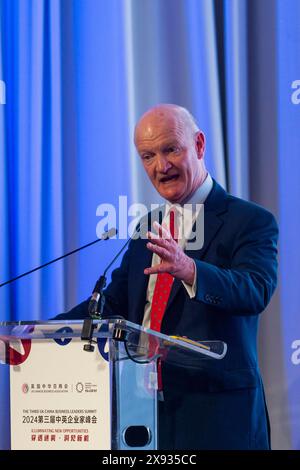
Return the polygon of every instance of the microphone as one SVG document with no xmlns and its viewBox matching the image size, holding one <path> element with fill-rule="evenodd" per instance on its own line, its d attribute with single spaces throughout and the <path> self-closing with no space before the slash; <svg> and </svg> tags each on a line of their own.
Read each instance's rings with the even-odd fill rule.
<svg viewBox="0 0 300 470">
<path fill-rule="evenodd" d="M 113 237 L 117 234 L 117 228 L 113 228 L 103 233 L 100 238 L 99 238 L 94 241 L 80 247 L 59 257 L 52 260 L 33 269 L 4 282 L 0 284 L 0 288 L 4 286 L 14 282 L 17 280 L 43 268 L 54 263 L 67 257 L 88 247 L 97 243 L 103 240 L 107 240 Z"/>
<path fill-rule="evenodd" d="M 96 282 L 88 307 L 89 318 L 84 319 L 81 335 L 81 339 L 84 341 L 88 341 L 88 344 L 84 345 L 83 349 L 86 351 L 93 352 L 94 350 L 94 346 L 92 346 L 92 336 L 95 325 L 93 324 L 93 320 L 102 320 L 105 303 L 105 296 L 103 292 L 106 285 L 106 273 L 118 258 L 125 249 L 129 243 L 141 230 L 144 226 L 149 224 L 145 222 L 138 225 L 133 234 L 126 242 L 122 247 L 117 253 L 113 259 L 106 268 L 103 273 Z M 98 311 L 99 303 L 100 303 L 99 313 Z"/>
<path fill-rule="evenodd" d="M 102 290 L 106 287 L 106 273 L 118 258 L 127 246 L 131 240 L 131 238 L 129 238 L 106 268 L 104 271 L 103 275 L 100 276 L 95 285 L 89 304 L 88 308 L 88 312 L 91 318 L 96 319 L 101 319 L 103 313 L 105 301 L 105 297 Z M 101 299 L 99 312 L 97 312 L 99 303 Z"/>
</svg>

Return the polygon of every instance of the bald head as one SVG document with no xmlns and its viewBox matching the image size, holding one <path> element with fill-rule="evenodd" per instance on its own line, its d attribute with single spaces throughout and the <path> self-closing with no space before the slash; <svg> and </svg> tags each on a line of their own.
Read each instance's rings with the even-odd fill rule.
<svg viewBox="0 0 300 470">
<path fill-rule="evenodd" d="M 165 125 L 175 125 L 191 135 L 192 137 L 195 133 L 200 130 L 194 118 L 190 112 L 186 108 L 173 104 L 160 104 L 151 108 L 142 115 L 135 128 L 135 133 L 134 137 L 135 143 L 140 133 L 149 133 L 152 124 L 167 126 Z"/>
<path fill-rule="evenodd" d="M 140 119 L 136 126 L 134 138 L 137 149 L 141 157 L 145 169 L 151 181 L 161 196 L 173 203 L 185 203 L 204 180 L 207 174 L 203 158 L 205 147 L 205 136 L 199 129 L 192 115 L 185 108 L 172 104 L 160 104 L 147 111 Z"/>
</svg>

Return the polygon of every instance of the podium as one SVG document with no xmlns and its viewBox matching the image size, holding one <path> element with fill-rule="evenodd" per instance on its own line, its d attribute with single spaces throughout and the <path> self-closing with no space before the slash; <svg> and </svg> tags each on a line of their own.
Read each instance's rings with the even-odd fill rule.
<svg viewBox="0 0 300 470">
<path fill-rule="evenodd" d="M 133 449 L 154 450 L 158 448 L 158 401 L 161 396 L 160 386 L 161 368 L 166 363 L 182 367 L 193 367 L 203 361 L 220 360 L 225 356 L 227 347 L 223 341 L 193 341 L 186 338 L 165 335 L 121 319 L 94 321 L 92 343 L 81 340 L 83 321 L 65 321 L 0 323 L 0 375 L 1 395 L 0 418 L 0 449 L 62 449 L 69 450 L 78 449 L 129 450 Z"/>
</svg>

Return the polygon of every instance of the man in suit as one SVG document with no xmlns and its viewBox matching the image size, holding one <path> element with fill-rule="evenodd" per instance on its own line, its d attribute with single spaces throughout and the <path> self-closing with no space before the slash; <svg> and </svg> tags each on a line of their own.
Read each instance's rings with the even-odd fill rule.
<svg viewBox="0 0 300 470">
<path fill-rule="evenodd" d="M 262 382 L 258 366 L 256 344 L 259 315 L 267 306 L 276 286 L 277 252 L 276 248 L 278 232 L 274 217 L 262 207 L 229 195 L 207 172 L 204 161 L 205 137 L 187 110 L 176 105 L 160 105 L 151 109 L 142 116 L 135 129 L 135 143 L 145 169 L 153 185 L 166 201 L 161 225 L 156 221 L 145 239 L 132 240 L 119 268 L 113 272 L 111 282 L 106 291 L 107 312 L 119 313 L 129 320 L 169 335 L 186 336 L 195 340 L 223 340 L 229 348 L 224 359 L 220 361 L 204 360 L 188 366 L 162 364 L 163 399 L 159 404 L 160 449 L 268 449 L 270 445 L 269 426 Z M 185 229 L 185 209 L 187 203 L 204 204 L 204 245 L 195 251 L 191 245 L 186 249 L 188 236 Z M 69 318 L 83 318 L 88 307 L 86 302 L 69 312 Z M 189 213 L 190 228 L 199 220 L 199 205 Z"/>
</svg>

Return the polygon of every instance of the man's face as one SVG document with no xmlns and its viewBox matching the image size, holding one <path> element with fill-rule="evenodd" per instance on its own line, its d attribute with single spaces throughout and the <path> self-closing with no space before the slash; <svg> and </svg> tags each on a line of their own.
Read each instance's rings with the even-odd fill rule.
<svg viewBox="0 0 300 470">
<path fill-rule="evenodd" d="M 206 172 L 202 157 L 203 157 L 205 144 L 203 132 L 195 132 L 185 121 L 176 116 L 174 117 L 154 114 L 142 119 L 136 128 L 135 139 L 135 143 L 142 160 L 143 165 L 152 183 L 162 197 L 173 203 L 177 203 L 181 204 L 185 203 L 205 178 Z"/>
</svg>

